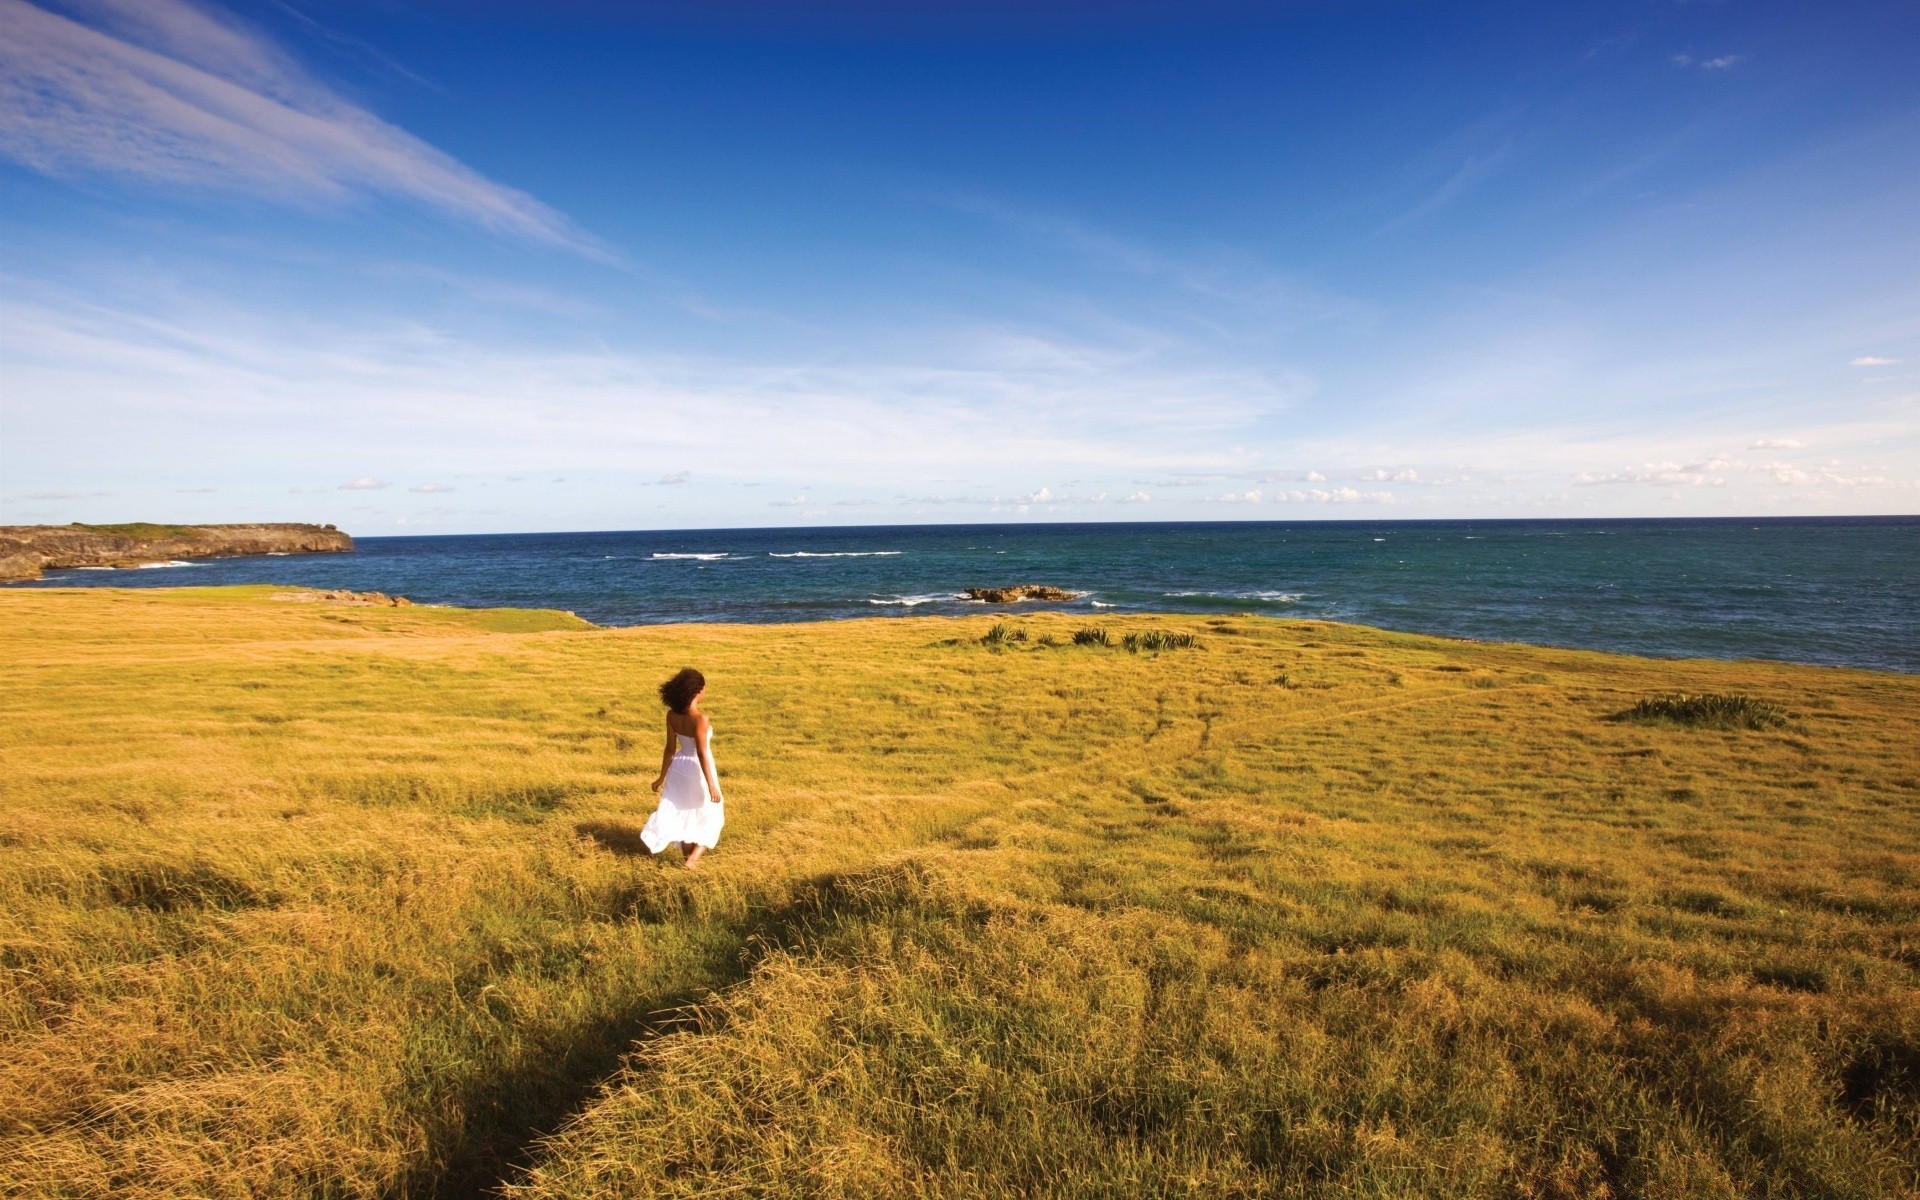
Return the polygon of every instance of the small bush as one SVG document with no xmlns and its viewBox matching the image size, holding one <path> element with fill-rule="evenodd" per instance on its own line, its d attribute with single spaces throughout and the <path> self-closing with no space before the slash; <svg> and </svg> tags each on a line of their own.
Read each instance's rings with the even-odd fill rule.
<svg viewBox="0 0 1920 1200">
<path fill-rule="evenodd" d="M 1122 645 L 1129 653 L 1138 653 L 1144 650 L 1154 652 L 1166 650 L 1198 647 L 1199 642 L 1193 633 L 1156 630 L 1150 630 L 1139 633 L 1129 633 L 1123 638 Z"/>
<path fill-rule="evenodd" d="M 1044 647 L 1054 647 L 1060 644 L 1054 636 L 1050 634 L 1042 634 L 1036 641 L 1036 645 Z"/>
<path fill-rule="evenodd" d="M 980 638 L 981 644 L 996 648 L 1026 641 L 1028 636 L 1024 629 L 1014 628 L 1003 622 L 997 622 Z"/>
<path fill-rule="evenodd" d="M 1074 632 L 1072 640 L 1074 645 L 1087 645 L 1103 647 L 1109 647 L 1113 645 L 1113 638 L 1107 629 L 1095 627 L 1085 627 Z"/>
<path fill-rule="evenodd" d="M 1617 719 L 1640 722 L 1661 722 L 1691 727 L 1765 729 L 1786 725 L 1785 712 L 1777 705 L 1740 694 L 1705 693 L 1701 694 L 1674 693 L 1642 699 L 1631 708 L 1617 715 Z"/>
</svg>

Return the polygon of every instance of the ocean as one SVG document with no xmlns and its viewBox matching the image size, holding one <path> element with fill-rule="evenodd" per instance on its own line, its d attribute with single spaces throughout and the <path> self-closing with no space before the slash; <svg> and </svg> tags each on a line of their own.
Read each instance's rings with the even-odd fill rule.
<svg viewBox="0 0 1920 1200">
<path fill-rule="evenodd" d="M 1065 607 L 1092 622 L 1109 613 L 1155 612 L 1321 618 L 1417 632 L 1669 656 L 1772 659 L 1920 672 L 1920 517 L 1838 518 L 1263 522 L 916 526 L 359 538 L 353 554 L 238 558 L 156 569 L 56 571 L 36 586 L 272 583 L 384 591 L 427 603 L 561 608 L 608 626 L 691 621 L 775 622 L 1001 611 L 958 598 L 965 587 L 1041 582 L 1084 593 Z"/>
</svg>

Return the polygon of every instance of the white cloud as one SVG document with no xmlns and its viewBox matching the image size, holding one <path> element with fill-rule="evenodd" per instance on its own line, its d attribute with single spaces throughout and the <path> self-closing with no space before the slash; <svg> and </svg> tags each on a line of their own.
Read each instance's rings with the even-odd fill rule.
<svg viewBox="0 0 1920 1200">
<path fill-rule="evenodd" d="M 1788 450 L 1801 448 L 1802 443 L 1797 440 L 1788 438 L 1763 438 L 1750 443 L 1748 449 L 1761 449 Z"/>
<path fill-rule="evenodd" d="M 1808 469 L 1782 460 L 1756 463 L 1719 456 L 1687 463 L 1650 463 L 1634 469 L 1611 472 L 1583 472 L 1573 478 L 1573 486 L 1636 485 L 1665 488 L 1686 487 L 1726 487 L 1729 479 L 1720 472 L 1730 472 L 1757 479 L 1766 479 L 1779 486 L 1839 489 L 1881 488 L 1911 488 L 1915 483 L 1899 481 L 1881 474 L 1845 475 L 1838 473 L 1839 460 L 1832 460 L 1823 468 Z M 1755 443 L 1755 447 L 1778 448 L 1799 446 L 1789 439 L 1770 439 Z"/>
<path fill-rule="evenodd" d="M 1849 365 L 1857 367 L 1887 366 L 1899 364 L 1900 360 L 1896 358 L 1880 356 L 1862 356 L 1851 359 Z"/>
<path fill-rule="evenodd" d="M 662 477 L 655 482 L 659 485 L 670 486 L 684 484 L 690 480 L 690 471 L 681 470 Z"/>
<path fill-rule="evenodd" d="M 409 490 L 416 493 L 431 494 L 436 494 L 450 492 L 455 490 L 448 486 L 432 482 L 415 485 Z"/>
<path fill-rule="evenodd" d="M 604 257 L 606 253 L 559 214 L 524 193 L 497 183 L 332 92 L 271 41 L 227 14 L 181 0 L 68 0 L 62 7 L 85 17 L 85 23 L 20 0 L 0 0 L 0 152 L 34 169 L 57 175 L 99 173 L 178 187 L 238 193 L 300 204 L 337 203 L 373 195 L 404 198 L 491 230 Z"/>
<path fill-rule="evenodd" d="M 1025 500 L 1026 503 L 1047 503 L 1054 500 L 1052 493 L 1045 486 L 1028 495 Z"/>
<path fill-rule="evenodd" d="M 380 490 L 391 485 L 372 476 L 363 476 L 339 485 L 338 490 Z"/>
<path fill-rule="evenodd" d="M 1725 479 L 1708 475 L 1709 470 L 1722 469 L 1726 466 L 1717 459 L 1705 462 L 1685 464 L 1673 463 L 1650 463 L 1634 469 L 1603 473 L 1583 472 L 1573 477 L 1572 484 L 1577 487 L 1587 487 L 1619 484 L 1667 487 L 1682 486 L 1724 485 Z"/>
<path fill-rule="evenodd" d="M 769 506 L 776 507 L 804 507 L 810 502 L 805 494 L 798 494 L 787 500 L 768 501 Z"/>
<path fill-rule="evenodd" d="M 1670 56 L 1670 62 L 1677 67 L 1686 68 L 1695 66 L 1703 70 L 1718 71 L 1727 70 L 1743 60 L 1745 56 L 1733 54 L 1721 55 L 1710 58 L 1700 59 L 1689 53 L 1678 53 Z"/>
<path fill-rule="evenodd" d="M 1151 501 L 1151 497 L 1146 491 L 1135 491 L 1122 498 L 1119 503 L 1147 503 Z"/>
<path fill-rule="evenodd" d="M 1257 488 L 1240 493 L 1227 492 L 1217 497 L 1210 498 L 1212 502 L 1225 503 L 1260 503 L 1263 499 L 1263 492 Z"/>
<path fill-rule="evenodd" d="M 1364 491 L 1344 486 L 1336 489 L 1311 489 L 1276 492 L 1272 498 L 1276 502 L 1309 503 L 1369 503 L 1390 504 L 1396 502 L 1393 494 L 1386 491 Z"/>
<path fill-rule="evenodd" d="M 1415 469 L 1409 468 L 1394 470 L 1383 468 L 1377 468 L 1362 475 L 1363 481 L 1382 482 L 1416 483 L 1420 481 L 1418 473 Z"/>
<path fill-rule="evenodd" d="M 1305 477 L 1306 482 L 1327 482 L 1327 476 L 1319 471 L 1315 470 L 1310 470 Z"/>
</svg>

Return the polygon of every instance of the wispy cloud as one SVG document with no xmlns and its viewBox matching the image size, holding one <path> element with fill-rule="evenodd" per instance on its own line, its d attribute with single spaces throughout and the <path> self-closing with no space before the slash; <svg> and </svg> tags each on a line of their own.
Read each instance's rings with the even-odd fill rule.
<svg viewBox="0 0 1920 1200">
<path fill-rule="evenodd" d="M 416 485 L 409 489 L 412 493 L 437 494 L 450 492 L 455 490 L 449 486 L 430 482 Z"/>
<path fill-rule="evenodd" d="M 666 475 L 655 481 L 656 485 L 669 486 L 685 484 L 690 481 L 691 472 L 683 470 Z"/>
<path fill-rule="evenodd" d="M 387 488 L 391 484 L 371 476 L 362 476 L 339 485 L 337 490 L 378 490 Z"/>
<path fill-rule="evenodd" d="M 1803 444 L 1797 440 L 1788 438 L 1762 438 L 1749 444 L 1749 449 L 1764 449 L 1785 450 L 1798 449 Z"/>
<path fill-rule="evenodd" d="M 420 203 L 492 231 L 604 257 L 607 252 L 556 212 L 523 192 L 501 185 L 337 95 L 266 37 L 223 12 L 181 0 L 65 0 L 65 15 L 21 0 L 0 0 L 0 152 L 35 169 L 55 175 L 104 174 L 178 187 L 237 193 L 308 205 L 383 195 Z"/>
<path fill-rule="evenodd" d="M 1694 68 L 1710 71 L 1726 71 L 1745 59 L 1745 55 L 1729 54 L 1703 58 L 1684 52 L 1671 55 L 1670 60 L 1673 65 L 1680 68 Z"/>
<path fill-rule="evenodd" d="M 1386 491 L 1364 491 L 1350 487 L 1341 487 L 1334 489 L 1316 489 L 1277 491 L 1271 496 L 1274 502 L 1335 504 L 1356 503 L 1389 504 L 1395 503 L 1395 495 Z"/>
<path fill-rule="evenodd" d="M 1896 365 L 1901 361 L 1893 357 L 1875 356 L 1862 356 L 1851 359 L 1849 365 L 1856 367 L 1870 367 Z"/>
<path fill-rule="evenodd" d="M 1811 468 L 1784 461 L 1751 462 L 1735 458 L 1718 456 L 1686 463 L 1650 463 L 1636 468 L 1613 472 L 1582 472 L 1571 481 L 1576 488 L 1618 484 L 1663 487 L 1726 487 L 1731 474 L 1764 480 L 1778 486 L 1853 490 L 1864 489 L 1913 489 L 1916 481 L 1895 479 L 1880 473 L 1840 474 L 1838 459 Z M 1754 443 L 1754 448 L 1793 448 L 1800 444 L 1789 439 L 1767 439 Z"/>
<path fill-rule="evenodd" d="M 1651 463 L 1627 470 L 1611 472 L 1582 472 L 1571 481 L 1574 487 L 1587 487 L 1620 484 L 1654 486 L 1725 486 L 1725 477 L 1708 473 L 1716 464 L 1708 462 L 1691 464 L 1667 463 Z"/>
</svg>

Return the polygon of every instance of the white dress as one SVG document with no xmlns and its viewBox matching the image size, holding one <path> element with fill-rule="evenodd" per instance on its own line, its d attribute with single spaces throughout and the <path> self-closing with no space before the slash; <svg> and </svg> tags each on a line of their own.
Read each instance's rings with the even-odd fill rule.
<svg viewBox="0 0 1920 1200">
<path fill-rule="evenodd" d="M 675 843 L 691 842 L 710 849 L 716 844 L 724 822 L 724 805 L 712 801 L 693 737 L 676 733 L 676 749 L 661 790 L 659 804 L 641 832 L 642 842 L 656 855 Z"/>
</svg>

